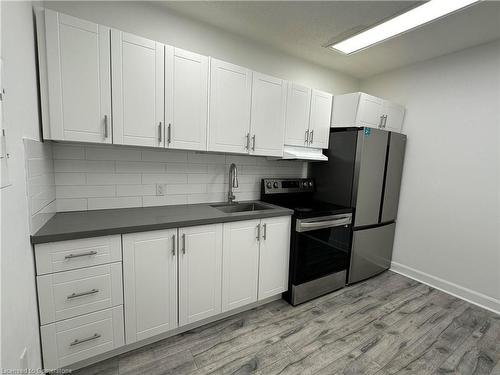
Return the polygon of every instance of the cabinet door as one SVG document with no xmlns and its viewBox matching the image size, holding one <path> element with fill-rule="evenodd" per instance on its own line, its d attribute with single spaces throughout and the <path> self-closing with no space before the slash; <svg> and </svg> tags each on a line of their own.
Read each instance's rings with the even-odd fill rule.
<svg viewBox="0 0 500 375">
<path fill-rule="evenodd" d="M 285 138 L 285 144 L 289 145 L 302 146 L 306 146 L 306 131 L 308 131 L 311 100 L 311 89 L 289 82 L 287 91 L 286 112 L 286 117 L 285 121 L 286 125 Z"/>
<path fill-rule="evenodd" d="M 289 251 L 290 253 L 290 216 L 285 217 L 281 217 L 265 219 L 261 219 L 261 233 L 260 250 L 259 273 L 259 278 L 258 299 L 260 300 L 282 293 L 288 289 Z"/>
<path fill-rule="evenodd" d="M 210 107 L 209 128 L 209 141 L 208 150 L 235 153 L 248 153 L 250 120 L 251 94 L 251 71 L 243 67 L 228 63 L 215 59 L 211 59 Z"/>
<path fill-rule="evenodd" d="M 361 93 L 360 95 L 357 114 L 357 120 L 356 122 L 358 126 L 363 126 L 375 128 L 379 128 L 382 123 L 383 110 L 383 106 L 384 100 L 364 93 Z"/>
<path fill-rule="evenodd" d="M 312 90 L 311 99 L 311 107 L 309 127 L 309 143 L 311 147 L 327 149 L 328 147 L 330 129 L 330 124 L 332 105 L 332 95 L 328 93 L 317 90 Z"/>
<path fill-rule="evenodd" d="M 285 123 L 285 111 L 286 91 L 285 82 L 281 79 L 254 72 L 253 75 L 251 108 L 251 124 L 250 128 L 251 140 L 251 153 L 264 156 L 282 156 L 283 154 Z"/>
<path fill-rule="evenodd" d="M 221 313 L 221 290 L 222 268 L 222 224 L 211 225 L 197 226 L 179 229 L 179 247 L 180 251 L 179 266 L 179 325 L 184 325 Z"/>
<path fill-rule="evenodd" d="M 250 220 L 223 224 L 223 256 L 222 297 L 222 311 L 224 312 L 257 301 L 258 276 L 259 248 L 258 226 L 260 225 L 260 220 Z"/>
<path fill-rule="evenodd" d="M 47 77 L 49 101 L 50 135 L 45 134 L 47 139 L 74 141 L 102 143 L 112 143 L 111 124 L 110 36 L 109 28 L 52 11 L 45 10 L 45 35 L 47 63 Z"/>
<path fill-rule="evenodd" d="M 207 146 L 206 136 L 208 117 L 208 57 L 173 47 L 167 46 L 165 63 L 166 85 L 165 109 L 166 119 L 166 147 L 194 150 L 206 150 Z"/>
<path fill-rule="evenodd" d="M 126 344 L 129 344 L 170 330 L 177 327 L 177 229 L 166 230 L 129 234 L 123 235 L 123 270 Z"/>
<path fill-rule="evenodd" d="M 111 39 L 113 109 L 113 127 L 115 144 L 133 145 L 155 147 L 164 147 L 163 127 L 164 123 L 164 45 L 153 41 L 120 31 L 112 30 Z"/>
<path fill-rule="evenodd" d="M 384 101 L 383 111 L 386 117 L 383 123 L 383 129 L 401 133 L 405 114 L 405 108 L 398 104 L 387 101 Z"/>
</svg>

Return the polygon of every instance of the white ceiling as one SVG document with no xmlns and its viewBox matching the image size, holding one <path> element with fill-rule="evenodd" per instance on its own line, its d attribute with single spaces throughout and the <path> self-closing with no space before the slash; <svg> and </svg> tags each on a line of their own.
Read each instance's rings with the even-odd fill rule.
<svg viewBox="0 0 500 375">
<path fill-rule="evenodd" d="M 292 55 L 332 69 L 338 70 L 356 77 L 362 78 L 494 40 L 500 38 L 500 1 L 488 1 L 483 2 L 365 50 L 349 56 L 342 55 L 324 46 L 339 36 L 353 33 L 352 29 L 367 27 L 404 11 L 418 4 L 418 1 L 370 1 L 189 1 L 164 1 L 161 5 L 175 12 L 268 45 Z"/>
</svg>

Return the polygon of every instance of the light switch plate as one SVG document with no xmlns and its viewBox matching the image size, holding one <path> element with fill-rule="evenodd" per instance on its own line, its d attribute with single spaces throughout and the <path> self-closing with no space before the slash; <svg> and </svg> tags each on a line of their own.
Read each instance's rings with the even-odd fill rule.
<svg viewBox="0 0 500 375">
<path fill-rule="evenodd" d="M 166 193 L 166 186 L 165 184 L 161 184 L 157 183 L 156 186 L 156 195 L 159 196 L 164 196 Z"/>
</svg>

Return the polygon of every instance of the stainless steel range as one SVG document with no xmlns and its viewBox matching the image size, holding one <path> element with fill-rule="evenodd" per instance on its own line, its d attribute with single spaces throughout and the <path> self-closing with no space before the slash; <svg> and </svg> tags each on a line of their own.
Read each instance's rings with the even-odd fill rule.
<svg viewBox="0 0 500 375">
<path fill-rule="evenodd" d="M 283 297 L 293 305 L 297 305 L 345 286 L 350 253 L 352 213 L 350 208 L 316 200 L 313 197 L 315 190 L 315 183 L 313 179 L 263 179 L 261 183 L 261 200 L 267 202 L 293 209 L 291 239 L 289 281 L 289 288 Z"/>
</svg>

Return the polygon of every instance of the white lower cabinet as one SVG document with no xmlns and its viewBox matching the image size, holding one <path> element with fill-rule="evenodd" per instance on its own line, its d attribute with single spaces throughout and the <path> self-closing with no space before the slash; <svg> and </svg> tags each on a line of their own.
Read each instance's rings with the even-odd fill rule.
<svg viewBox="0 0 500 375">
<path fill-rule="evenodd" d="M 45 369 L 57 369 L 95 356 L 117 348 L 124 345 L 123 314 L 123 305 L 112 308 L 41 326 L 41 332 L 42 350 Z"/>
<path fill-rule="evenodd" d="M 179 326 L 195 322 L 215 315 L 221 312 L 221 289 L 222 267 L 222 224 L 216 224 L 179 228 Z"/>
<path fill-rule="evenodd" d="M 222 289 L 222 311 L 227 311 L 257 301 L 259 254 L 259 237 L 258 232 L 260 223 L 260 219 L 253 220 L 225 223 L 223 231 L 223 266 Z"/>
<path fill-rule="evenodd" d="M 177 327 L 177 229 L 129 234 L 123 235 L 124 302 L 125 308 L 125 323 L 126 343 L 129 344 L 170 330 Z"/>
<path fill-rule="evenodd" d="M 289 255 L 290 249 L 290 223 L 291 219 L 288 215 L 287 217 L 281 217 L 262 219 L 261 224 L 262 239 L 260 243 L 259 272 L 259 280 L 258 299 L 260 300 L 285 292 L 288 288 Z"/>
<path fill-rule="evenodd" d="M 290 216 L 228 223 L 224 224 L 223 271 L 222 296 L 222 310 L 226 311 L 279 294 L 287 290 L 288 282 L 290 229 Z"/>
</svg>

